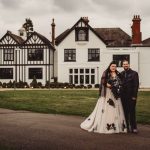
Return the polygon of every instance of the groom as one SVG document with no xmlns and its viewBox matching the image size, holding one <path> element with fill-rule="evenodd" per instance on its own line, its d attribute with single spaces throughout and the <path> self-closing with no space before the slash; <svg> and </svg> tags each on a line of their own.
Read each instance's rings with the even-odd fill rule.
<svg viewBox="0 0 150 150">
<path fill-rule="evenodd" d="M 124 71 L 121 72 L 122 78 L 122 82 L 123 86 L 122 87 L 122 91 L 121 98 L 124 111 L 125 115 L 126 122 L 127 124 L 127 128 L 128 132 L 137 133 L 138 131 L 137 132 L 136 115 L 136 111 L 135 109 L 137 100 L 137 96 L 139 85 L 139 79 L 138 74 L 137 72 L 132 70 L 130 67 L 129 61 L 125 60 L 124 59 L 123 64 Z"/>
</svg>

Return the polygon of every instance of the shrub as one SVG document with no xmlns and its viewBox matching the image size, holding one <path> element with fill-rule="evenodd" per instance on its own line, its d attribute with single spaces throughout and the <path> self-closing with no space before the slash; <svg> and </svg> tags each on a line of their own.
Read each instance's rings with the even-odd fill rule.
<svg viewBox="0 0 150 150">
<path fill-rule="evenodd" d="M 92 88 L 92 85 L 87 85 L 88 90 L 90 88 Z"/>
<path fill-rule="evenodd" d="M 13 86 L 13 82 L 11 80 L 7 83 L 6 84 L 7 88 L 12 88 Z"/>
<path fill-rule="evenodd" d="M 37 85 L 40 89 L 42 87 L 42 83 L 40 82 L 38 82 Z"/>
<path fill-rule="evenodd" d="M 56 84 L 57 80 L 57 77 L 54 77 L 54 81 Z"/>
<path fill-rule="evenodd" d="M 2 88 L 2 82 L 0 82 L 0 88 Z"/>
<path fill-rule="evenodd" d="M 100 84 L 94 84 L 96 85 L 93 87 L 98 88 L 100 87 Z"/>
<path fill-rule="evenodd" d="M 30 87 L 37 88 L 38 86 L 37 81 L 35 75 L 34 77 L 31 83 L 30 82 Z"/>
<path fill-rule="evenodd" d="M 76 85 L 75 88 L 81 88 L 79 89 L 83 88 L 83 85 Z"/>
<path fill-rule="evenodd" d="M 87 86 L 84 86 L 84 89 L 87 89 Z"/>
<path fill-rule="evenodd" d="M 20 80 L 21 81 L 17 82 L 17 87 L 20 88 L 24 88 L 24 82 Z"/>
<path fill-rule="evenodd" d="M 47 80 L 45 86 L 47 88 L 49 88 L 50 84 L 49 80 L 48 82 Z"/>
<path fill-rule="evenodd" d="M 68 87 L 69 88 L 73 89 L 75 86 L 74 84 L 69 84 Z"/>
<path fill-rule="evenodd" d="M 27 82 L 22 83 L 24 84 L 24 88 L 29 88 L 29 86 Z"/>
<path fill-rule="evenodd" d="M 7 86 L 8 85 L 4 82 L 2 85 L 2 88 L 6 88 Z"/>
</svg>

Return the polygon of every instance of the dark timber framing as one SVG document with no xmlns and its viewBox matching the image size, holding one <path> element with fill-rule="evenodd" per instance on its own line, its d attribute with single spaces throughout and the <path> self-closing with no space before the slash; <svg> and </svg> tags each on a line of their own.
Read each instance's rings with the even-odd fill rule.
<svg viewBox="0 0 150 150">
<path fill-rule="evenodd" d="M 32 68 L 42 67 L 44 72 L 43 73 L 43 77 L 46 81 L 50 81 L 51 80 L 49 79 L 54 77 L 54 53 L 55 49 L 52 45 L 50 41 L 42 35 L 36 32 L 33 32 L 25 41 L 20 37 L 11 33 L 12 32 L 8 31 L 7 32 L 0 40 L 0 51 L 1 55 L 3 52 L 3 58 L 1 58 L 0 67 L 0 68 L 4 68 L 9 66 L 11 68 L 15 68 L 13 69 L 14 75 L 14 80 L 17 81 L 22 80 L 20 81 L 28 82 L 25 80 L 30 79 L 25 75 L 28 75 L 29 71 L 28 73 L 30 67 Z M 41 60 L 28 60 L 28 50 L 32 50 L 31 49 L 37 49 L 43 50 L 43 59 Z M 13 56 L 13 60 L 5 60 L 4 57 L 4 50 L 7 50 L 10 49 L 14 51 Z M 52 70 L 53 72 L 50 71 Z"/>
</svg>

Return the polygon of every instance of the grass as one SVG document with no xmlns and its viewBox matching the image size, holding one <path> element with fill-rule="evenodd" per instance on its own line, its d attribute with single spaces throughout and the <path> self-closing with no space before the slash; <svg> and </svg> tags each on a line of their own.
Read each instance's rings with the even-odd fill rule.
<svg viewBox="0 0 150 150">
<path fill-rule="evenodd" d="M 96 103 L 98 98 L 98 91 L 96 90 L 53 90 L 47 91 L 49 90 L 43 90 L 19 91 L 15 90 L 17 91 L 0 91 L 0 107 L 2 108 L 6 108 L 16 110 L 27 110 L 35 112 L 47 113 L 60 114 L 73 115 L 88 116 L 92 111 L 95 106 Z M 146 124 L 150 124 L 150 92 L 146 91 L 142 91 L 144 92 L 139 92 L 137 107 L 137 121 L 140 123 Z"/>
</svg>

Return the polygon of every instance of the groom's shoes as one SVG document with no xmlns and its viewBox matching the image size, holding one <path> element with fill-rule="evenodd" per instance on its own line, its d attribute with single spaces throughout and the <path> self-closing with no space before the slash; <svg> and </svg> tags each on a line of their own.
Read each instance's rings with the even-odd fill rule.
<svg viewBox="0 0 150 150">
<path fill-rule="evenodd" d="M 131 132 L 130 129 L 127 129 L 127 133 L 130 133 Z"/>
<path fill-rule="evenodd" d="M 132 133 L 137 134 L 138 132 L 138 130 L 136 129 L 134 129 L 133 128 Z"/>
</svg>

